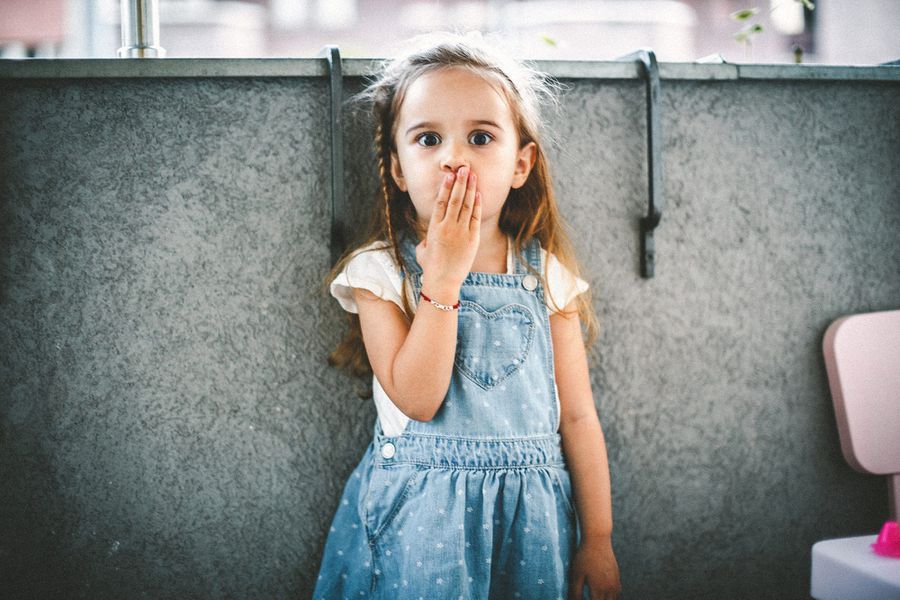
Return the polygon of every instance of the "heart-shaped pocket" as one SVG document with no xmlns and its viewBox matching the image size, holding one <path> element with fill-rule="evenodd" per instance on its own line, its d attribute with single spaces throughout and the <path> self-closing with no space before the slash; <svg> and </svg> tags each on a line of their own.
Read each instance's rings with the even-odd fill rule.
<svg viewBox="0 0 900 600">
<path fill-rule="evenodd" d="M 490 390 L 519 370 L 524 364 L 533 343 L 535 318 L 530 308 L 520 304 L 507 304 L 492 312 L 487 311 L 475 302 L 461 300 L 458 318 L 458 336 L 455 363 L 461 373 L 485 390 Z"/>
</svg>

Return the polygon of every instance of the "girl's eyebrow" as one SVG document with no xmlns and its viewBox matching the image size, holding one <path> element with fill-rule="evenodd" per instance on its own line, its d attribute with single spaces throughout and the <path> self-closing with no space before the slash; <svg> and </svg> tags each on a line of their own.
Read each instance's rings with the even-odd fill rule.
<svg viewBox="0 0 900 600">
<path fill-rule="evenodd" d="M 489 120 L 470 120 L 465 123 L 470 126 L 479 125 L 485 125 L 493 127 L 497 129 L 503 129 L 496 122 Z M 405 136 L 415 130 L 423 128 L 434 128 L 435 124 L 428 121 L 417 123 L 407 129 Z"/>
</svg>

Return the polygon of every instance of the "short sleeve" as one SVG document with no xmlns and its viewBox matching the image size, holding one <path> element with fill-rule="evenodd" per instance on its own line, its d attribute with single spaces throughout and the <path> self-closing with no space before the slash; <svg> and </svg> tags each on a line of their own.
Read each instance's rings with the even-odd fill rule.
<svg viewBox="0 0 900 600">
<path fill-rule="evenodd" d="M 353 313 L 358 313 L 358 307 L 353 294 L 353 288 L 365 289 L 382 299 L 393 302 L 403 309 L 401 297 L 402 283 L 401 273 L 391 255 L 388 246 L 382 242 L 376 242 L 357 251 L 342 270 L 330 284 L 330 293 L 339 303 L 344 310 Z"/>
<path fill-rule="evenodd" d="M 546 277 L 550 295 L 546 300 L 550 312 L 557 312 L 563 309 L 580 294 L 589 289 L 589 284 L 584 280 L 576 276 L 569 270 L 552 254 L 546 254 Z"/>
</svg>

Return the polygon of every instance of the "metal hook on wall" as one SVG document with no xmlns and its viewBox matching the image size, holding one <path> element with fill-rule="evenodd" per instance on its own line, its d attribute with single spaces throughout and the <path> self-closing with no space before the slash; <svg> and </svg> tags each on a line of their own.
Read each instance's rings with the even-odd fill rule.
<svg viewBox="0 0 900 600">
<path fill-rule="evenodd" d="M 662 156 L 661 129 L 658 104 L 660 85 L 658 65 L 654 52 L 649 49 L 641 49 L 616 59 L 622 61 L 638 61 L 642 67 L 641 72 L 646 84 L 648 175 L 648 214 L 640 220 L 641 236 L 641 275 L 645 278 L 653 278 L 655 269 L 655 254 L 654 231 L 661 221 L 663 202 Z"/>
<path fill-rule="evenodd" d="M 342 102 L 343 92 L 342 88 L 343 78 L 340 52 L 338 46 L 325 46 L 317 55 L 326 59 L 329 73 L 330 97 L 331 166 L 331 194 L 332 214 L 330 238 L 331 264 L 335 264 L 345 249 L 348 242 L 349 218 L 344 182 L 343 140 L 342 131 Z"/>
</svg>

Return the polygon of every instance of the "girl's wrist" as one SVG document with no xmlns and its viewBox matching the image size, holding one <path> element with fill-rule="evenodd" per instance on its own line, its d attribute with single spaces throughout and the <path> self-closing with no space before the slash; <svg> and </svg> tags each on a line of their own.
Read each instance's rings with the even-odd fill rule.
<svg viewBox="0 0 900 600">
<path fill-rule="evenodd" d="M 432 301 L 441 305 L 454 306 L 458 304 L 459 300 L 459 288 L 454 289 L 451 287 L 444 288 L 435 286 L 423 286 L 421 292 L 422 296 L 430 302 Z"/>
<path fill-rule="evenodd" d="M 449 312 L 457 309 L 461 306 L 459 301 L 451 305 L 443 304 L 438 302 L 431 298 L 423 292 L 420 291 L 420 296 L 423 300 L 437 308 L 445 312 Z"/>
<path fill-rule="evenodd" d="M 436 302 L 447 305 L 455 305 L 459 300 L 459 294 L 462 283 L 457 283 L 442 281 L 426 281 L 424 275 L 421 292 Z"/>
<path fill-rule="evenodd" d="M 603 548 L 607 547 L 611 548 L 612 542 L 611 532 L 608 532 L 604 530 L 598 531 L 583 531 L 581 545 L 589 547 L 599 547 Z"/>
</svg>

